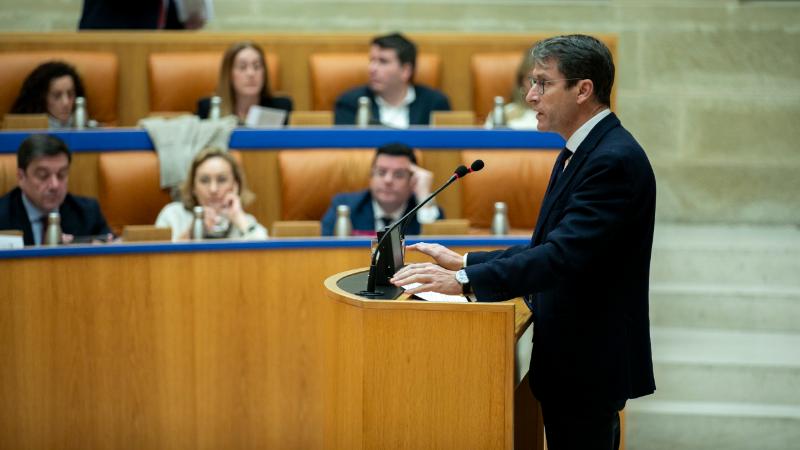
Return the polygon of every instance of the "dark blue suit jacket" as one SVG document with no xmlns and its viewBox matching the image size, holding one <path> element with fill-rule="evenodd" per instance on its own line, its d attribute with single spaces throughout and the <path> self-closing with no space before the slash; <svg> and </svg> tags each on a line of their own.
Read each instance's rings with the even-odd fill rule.
<svg viewBox="0 0 800 450">
<path fill-rule="evenodd" d="M 649 269 L 653 235 L 656 187 L 654 174 L 643 149 L 623 127 L 615 115 L 611 114 L 598 123 L 577 150 L 556 184 L 548 187 L 530 245 L 513 247 L 502 251 L 469 254 L 466 271 L 478 300 L 498 301 L 524 295 L 531 302 L 534 322 L 534 341 L 530 377 L 533 393 L 540 401 L 618 401 L 647 395 L 655 391 L 649 331 L 648 304 Z"/>
<path fill-rule="evenodd" d="M 447 111 L 451 109 L 448 98 L 444 94 L 437 90 L 420 85 L 414 85 L 416 96 L 415 100 L 409 105 L 409 125 L 428 125 L 430 121 L 430 115 L 432 111 Z M 361 86 L 343 93 L 337 100 L 335 104 L 335 117 L 334 121 L 336 125 L 354 125 L 358 108 L 358 97 L 365 96 L 370 97 L 372 123 L 380 124 L 378 107 L 375 101 L 375 93 L 366 86 Z"/>
<path fill-rule="evenodd" d="M 161 0 L 155 0 L 119 1 L 109 0 L 84 0 L 81 17 L 79 23 L 78 29 L 157 29 L 159 17 L 161 10 Z M 174 2 L 169 1 L 166 17 L 165 29 L 184 29 L 184 25 L 178 20 L 176 8 Z"/>
<path fill-rule="evenodd" d="M 369 189 L 361 191 L 337 194 L 332 200 L 329 208 L 324 215 L 321 223 L 323 236 L 332 236 L 336 219 L 336 208 L 340 205 L 347 205 L 350 209 L 350 216 L 354 232 L 357 231 L 364 233 L 374 233 L 375 229 L 375 221 L 371 195 Z M 410 217 L 406 228 L 406 234 L 411 235 L 418 235 L 421 231 L 421 226 L 418 221 L 415 214 Z M 412 195 L 403 214 L 405 214 L 418 204 L 415 195 Z M 439 208 L 440 219 L 445 217 L 443 211 Z"/>
<path fill-rule="evenodd" d="M 104 235 L 111 232 L 101 211 L 98 203 L 95 199 L 68 194 L 59 209 L 62 231 L 76 237 Z M 22 191 L 18 186 L 0 198 L 0 229 L 13 229 L 23 231 L 24 245 L 34 245 L 34 241 L 31 224 L 28 218 L 22 199 Z"/>
</svg>

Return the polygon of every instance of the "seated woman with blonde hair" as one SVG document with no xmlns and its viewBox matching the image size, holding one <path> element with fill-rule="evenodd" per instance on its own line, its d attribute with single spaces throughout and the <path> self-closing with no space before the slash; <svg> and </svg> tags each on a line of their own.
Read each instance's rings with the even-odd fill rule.
<svg viewBox="0 0 800 450">
<path fill-rule="evenodd" d="M 156 227 L 172 227 L 172 241 L 191 239 L 194 206 L 202 206 L 204 214 L 204 238 L 260 239 L 268 238 L 267 230 L 251 215 L 244 212 L 243 205 L 253 200 L 254 196 L 246 187 L 243 172 L 240 166 L 231 154 L 218 148 L 206 148 L 197 154 L 193 160 L 188 176 L 181 189 L 182 201 L 173 202 L 165 206 L 156 218 Z"/>
</svg>

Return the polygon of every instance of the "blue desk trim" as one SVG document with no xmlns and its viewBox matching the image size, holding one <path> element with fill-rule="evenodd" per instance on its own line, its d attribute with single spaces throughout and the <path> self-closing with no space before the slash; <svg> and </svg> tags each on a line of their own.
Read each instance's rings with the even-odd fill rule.
<svg viewBox="0 0 800 450">
<path fill-rule="evenodd" d="M 415 148 L 449 149 L 482 148 L 524 149 L 533 148 L 546 148 L 561 149 L 564 144 L 563 138 L 557 134 L 533 131 L 467 129 L 439 129 L 423 128 L 400 130 L 382 128 L 362 129 L 347 127 L 330 128 L 305 128 L 260 130 L 241 128 L 233 131 L 230 141 L 230 148 L 242 150 L 251 149 L 350 148 L 374 148 L 390 142 L 403 142 Z M 119 128 L 76 131 L 61 131 L 49 133 L 63 139 L 73 152 L 124 151 L 153 149 L 153 143 L 143 129 Z M 32 132 L 0 132 L 0 153 L 15 153 L 20 144 Z"/>
<path fill-rule="evenodd" d="M 126 254 L 173 253 L 215 251 L 238 251 L 261 250 L 351 248 L 368 248 L 372 239 L 364 237 L 354 237 L 345 239 L 321 238 L 285 238 L 260 241 L 213 241 L 166 243 L 127 243 L 96 245 L 82 245 L 51 247 L 31 247 L 15 250 L 0 250 L 0 260 L 21 259 L 62 256 L 122 255 Z M 449 247 L 503 247 L 530 243 L 530 238 L 523 236 L 503 237 L 483 236 L 474 238 L 468 237 L 442 237 L 422 239 L 416 236 L 407 239 L 408 245 L 419 242 L 436 242 Z"/>
</svg>

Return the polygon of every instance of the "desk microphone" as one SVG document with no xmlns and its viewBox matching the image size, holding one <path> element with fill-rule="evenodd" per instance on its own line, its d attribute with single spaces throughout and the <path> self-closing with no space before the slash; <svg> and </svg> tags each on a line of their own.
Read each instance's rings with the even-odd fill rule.
<svg viewBox="0 0 800 450">
<path fill-rule="evenodd" d="M 451 177 L 440 187 L 432 193 L 423 201 L 419 203 L 407 213 L 390 226 L 385 228 L 372 255 L 366 290 L 358 292 L 358 295 L 369 297 L 375 297 L 383 295 L 383 292 L 375 291 L 377 272 L 378 255 L 383 254 L 393 254 L 393 245 L 400 245 L 399 240 L 406 235 L 398 236 L 397 242 L 387 241 L 387 237 L 391 235 L 393 231 L 403 224 L 403 230 L 410 216 L 414 214 L 443 190 L 455 181 L 466 176 L 470 173 L 480 171 L 484 166 L 483 160 L 475 160 L 468 169 L 465 165 L 461 165 L 456 169 Z M 387 283 L 389 278 L 394 275 L 394 262 L 392 261 L 390 270 L 383 274 L 384 282 Z"/>
</svg>

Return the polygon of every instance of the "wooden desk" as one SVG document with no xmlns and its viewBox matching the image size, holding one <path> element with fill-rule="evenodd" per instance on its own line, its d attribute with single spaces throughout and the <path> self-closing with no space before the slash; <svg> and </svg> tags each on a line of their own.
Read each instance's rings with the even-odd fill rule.
<svg viewBox="0 0 800 450">
<path fill-rule="evenodd" d="M 323 432 L 326 416 L 325 384 L 329 379 L 324 359 L 327 348 L 323 331 L 335 321 L 333 305 L 326 296 L 322 280 L 344 268 L 363 266 L 368 256 L 369 239 L 341 240 L 303 239 L 275 239 L 258 243 L 234 242 L 81 246 L 0 251 L 0 437 L 0 448 L 148 449 L 153 448 L 336 448 Z M 463 251 L 528 242 L 524 239 L 453 239 L 440 241 Z M 403 442 L 386 442 L 390 446 L 403 447 Z"/>
</svg>

